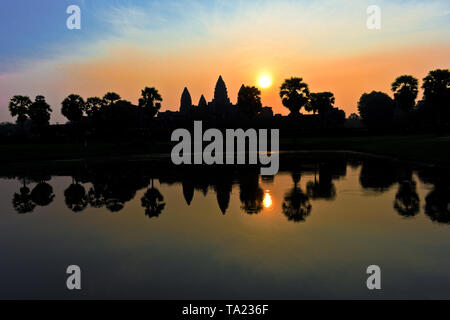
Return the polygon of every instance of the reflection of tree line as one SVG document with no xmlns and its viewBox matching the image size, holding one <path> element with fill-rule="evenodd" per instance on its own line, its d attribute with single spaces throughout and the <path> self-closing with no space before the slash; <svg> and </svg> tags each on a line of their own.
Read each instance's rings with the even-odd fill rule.
<svg viewBox="0 0 450 320">
<path fill-rule="evenodd" d="M 139 168 L 121 168 L 110 169 L 93 168 L 72 177 L 72 182 L 64 192 L 66 206 L 74 212 L 81 212 L 89 206 L 96 208 L 105 208 L 111 212 L 120 212 L 126 203 L 134 199 L 138 190 L 147 188 L 141 199 L 141 205 L 147 217 L 158 217 L 164 210 L 166 205 L 163 194 L 153 185 L 155 177 L 162 184 L 181 184 L 184 199 L 190 206 L 196 190 L 206 196 L 211 189 L 215 192 L 220 210 L 224 215 L 228 209 L 233 185 L 238 184 L 241 207 L 247 214 L 257 214 L 263 210 L 264 192 L 260 185 L 259 169 L 254 168 L 238 171 L 231 169 L 210 170 L 188 169 L 159 170 L 158 174 L 150 174 Z M 298 222 L 304 221 L 310 214 L 312 210 L 311 200 L 325 199 L 333 201 L 336 197 L 336 188 L 333 181 L 346 175 L 347 160 L 331 160 L 318 163 L 305 165 L 292 173 L 293 186 L 286 192 L 281 206 L 283 214 L 291 221 Z M 361 187 L 381 193 L 385 192 L 397 183 L 398 189 L 392 206 L 402 217 L 413 217 L 420 212 L 420 200 L 416 190 L 416 182 L 413 176 L 413 170 L 403 165 L 398 165 L 378 160 L 367 160 L 362 162 L 360 181 Z M 431 169 L 417 171 L 419 177 L 424 183 L 433 184 L 434 188 L 425 198 L 425 212 L 431 220 L 442 223 L 450 223 L 450 186 L 448 174 Z M 24 176 L 19 178 L 23 185 L 18 192 L 14 194 L 12 203 L 18 214 L 31 212 L 38 206 L 48 206 L 54 199 L 53 187 L 48 183 L 50 176 L 34 177 Z M 306 172 L 315 174 L 305 185 L 305 191 L 300 185 L 301 175 Z M 262 177 L 261 180 L 266 183 L 273 183 L 273 177 Z M 37 183 L 31 190 L 27 185 L 31 183 Z M 86 189 L 87 182 L 92 185 Z"/>
<path fill-rule="evenodd" d="M 23 185 L 20 189 L 19 193 L 15 193 L 12 200 L 13 206 L 17 212 L 21 214 L 31 212 L 38 206 L 47 206 L 52 203 L 55 196 L 53 192 L 53 188 L 46 181 L 50 180 L 50 177 L 19 177 Z M 36 186 L 31 190 L 26 185 L 31 182 L 37 182 Z"/>
</svg>

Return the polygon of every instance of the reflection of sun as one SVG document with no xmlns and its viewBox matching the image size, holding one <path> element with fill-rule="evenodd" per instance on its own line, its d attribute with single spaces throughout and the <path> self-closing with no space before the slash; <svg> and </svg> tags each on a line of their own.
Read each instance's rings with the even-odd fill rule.
<svg viewBox="0 0 450 320">
<path fill-rule="evenodd" d="M 269 208 L 271 207 L 273 203 L 272 198 L 269 192 L 270 191 L 266 191 L 264 196 L 263 203 L 263 204 L 265 208 Z"/>
<path fill-rule="evenodd" d="M 259 86 L 262 88 L 266 88 L 270 87 L 272 83 L 272 79 L 268 75 L 264 75 L 259 78 Z"/>
</svg>

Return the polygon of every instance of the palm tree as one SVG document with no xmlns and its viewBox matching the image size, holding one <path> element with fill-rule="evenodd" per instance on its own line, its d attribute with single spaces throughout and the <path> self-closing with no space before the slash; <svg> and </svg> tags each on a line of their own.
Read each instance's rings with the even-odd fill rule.
<svg viewBox="0 0 450 320">
<path fill-rule="evenodd" d="M 326 118 L 326 114 L 333 110 L 335 99 L 333 93 L 329 92 L 320 92 L 318 93 L 311 93 L 310 98 L 310 106 L 314 113 L 318 112 L 320 117 L 322 127 L 326 127 L 326 123 L 325 122 Z"/>
<path fill-rule="evenodd" d="M 85 107 L 85 111 L 87 115 L 89 118 L 93 118 L 104 107 L 106 103 L 106 101 L 98 97 L 91 97 L 86 100 Z"/>
<path fill-rule="evenodd" d="M 423 79 L 424 98 L 423 101 L 425 105 L 430 105 L 433 111 L 437 129 L 441 134 L 445 128 L 450 129 L 450 111 L 448 106 L 448 102 L 450 98 L 450 71 L 447 69 L 438 69 L 429 72 L 428 76 Z"/>
<path fill-rule="evenodd" d="M 28 96 L 14 95 L 16 96 L 12 97 L 9 103 L 9 110 L 11 114 L 12 118 L 17 116 L 16 123 L 20 125 L 23 125 L 25 121 L 29 118 L 28 113 L 29 115 L 29 108 L 32 103 L 32 102 Z"/>
<path fill-rule="evenodd" d="M 147 87 L 141 92 L 142 98 L 139 99 L 139 107 L 140 107 L 144 108 L 146 116 L 151 119 L 155 117 L 159 111 L 161 107 L 161 103 L 163 100 L 157 89 L 153 87 Z"/>
<path fill-rule="evenodd" d="M 105 94 L 103 98 L 106 102 L 108 106 L 110 106 L 112 105 L 117 101 L 121 99 L 120 95 L 114 92 L 109 92 Z"/>
<path fill-rule="evenodd" d="M 308 84 L 304 83 L 302 78 L 293 77 L 285 80 L 280 89 L 280 97 L 284 106 L 289 109 L 292 115 L 296 115 L 300 112 L 301 108 L 307 105 L 309 100 L 310 92 L 309 94 Z"/>
<path fill-rule="evenodd" d="M 49 124 L 50 116 L 50 114 L 52 111 L 51 107 L 47 103 L 44 96 L 40 95 L 36 96 L 35 100 L 29 107 L 29 116 L 33 123 L 39 127 L 45 126 Z"/>
<path fill-rule="evenodd" d="M 405 112 L 409 112 L 413 110 L 418 93 L 418 80 L 410 75 L 402 75 L 395 80 L 392 84 L 391 89 L 394 94 L 394 99 L 400 109 Z"/>
<path fill-rule="evenodd" d="M 66 97 L 62 103 L 62 107 L 61 112 L 69 121 L 73 122 L 77 122 L 81 120 L 83 116 L 83 113 L 85 109 L 85 103 L 82 97 L 78 95 L 72 94 L 67 97 Z"/>
</svg>

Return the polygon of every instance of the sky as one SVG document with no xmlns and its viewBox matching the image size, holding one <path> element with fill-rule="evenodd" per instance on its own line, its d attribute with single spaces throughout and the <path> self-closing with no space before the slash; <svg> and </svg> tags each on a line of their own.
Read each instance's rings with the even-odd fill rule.
<svg viewBox="0 0 450 320">
<path fill-rule="evenodd" d="M 422 80 L 430 70 L 450 67 L 450 1 L 367 0 L 181 0 L 177 1 L 109 0 L 2 0 L 0 6 L 0 122 L 13 121 L 8 112 L 8 101 L 15 94 L 34 96 L 42 93 L 53 108 L 52 122 L 63 123 L 67 120 L 60 113 L 61 101 L 72 92 L 85 97 L 102 96 L 109 91 L 114 91 L 136 104 L 141 90 L 147 86 L 155 86 L 164 98 L 162 110 L 178 110 L 183 89 L 187 86 L 196 104 L 202 94 L 211 102 L 218 76 L 222 75 L 227 85 L 231 101 L 236 103 L 238 91 L 242 84 L 258 86 L 258 78 L 268 74 L 274 83 L 268 88 L 261 88 L 263 105 L 272 107 L 275 113 L 287 114 L 288 110 L 282 106 L 278 93 L 282 80 L 294 76 L 303 78 L 312 92 L 331 91 L 336 95 L 336 105 L 348 114 L 357 111 L 357 103 L 361 94 L 375 90 L 390 93 L 390 85 L 397 76 L 408 73 Z M 66 10 L 69 5 L 78 5 L 81 10 L 81 30 L 69 30 L 66 26 L 67 15 Z M 370 30 L 366 27 L 368 5 L 377 5 L 381 10 L 381 30 Z"/>
</svg>

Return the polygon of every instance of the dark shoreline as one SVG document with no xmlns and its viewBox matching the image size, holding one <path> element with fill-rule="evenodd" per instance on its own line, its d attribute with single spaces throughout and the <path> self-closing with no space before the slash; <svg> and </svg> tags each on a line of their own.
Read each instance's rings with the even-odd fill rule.
<svg viewBox="0 0 450 320">
<path fill-rule="evenodd" d="M 331 155 L 342 154 L 363 157 L 373 157 L 393 161 L 398 161 L 420 166 L 443 168 L 450 168 L 450 137 L 438 137 L 431 135 L 411 135 L 409 136 L 379 136 L 357 137 L 326 137 L 286 139 L 280 139 L 280 146 L 282 159 L 291 155 L 314 154 Z M 0 145 L 1 162 L 6 170 L 25 166 L 46 166 L 53 165 L 62 166 L 84 162 L 121 162 L 139 161 L 168 164 L 172 145 L 168 143 L 161 143 L 150 145 L 116 144 L 105 143 L 92 143 L 87 146 L 77 144 L 32 144 Z"/>
</svg>

